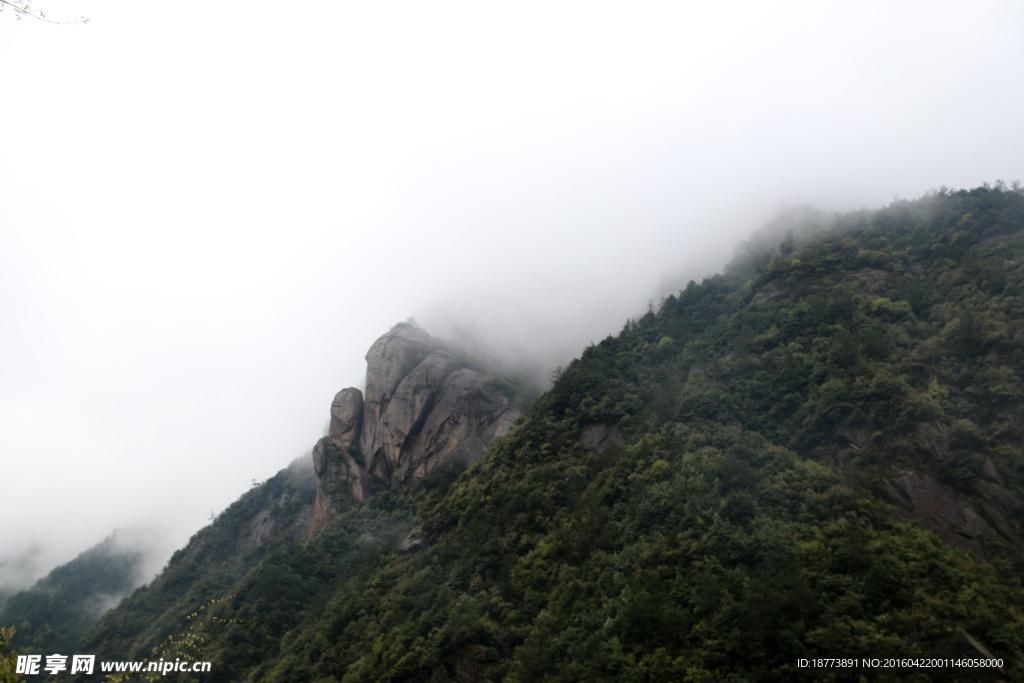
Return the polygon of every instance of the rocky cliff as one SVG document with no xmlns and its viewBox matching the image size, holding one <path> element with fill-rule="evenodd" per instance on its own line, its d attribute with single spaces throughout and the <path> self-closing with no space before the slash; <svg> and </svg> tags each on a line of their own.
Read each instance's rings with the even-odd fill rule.
<svg viewBox="0 0 1024 683">
<path fill-rule="evenodd" d="M 1021 503 L 1019 499 L 1005 487 L 1002 479 L 991 459 L 986 459 L 980 478 L 975 479 L 963 490 L 959 490 L 927 474 L 911 472 L 897 478 L 883 480 L 883 491 L 896 506 L 898 512 L 906 518 L 920 521 L 925 527 L 934 532 L 950 547 L 967 549 L 980 559 L 986 559 L 984 539 L 999 540 L 1018 550 L 1024 547 L 1017 518 Z"/>
<path fill-rule="evenodd" d="M 410 480 L 421 478 L 441 464 L 459 462 L 467 466 L 479 460 L 487 446 L 496 438 L 509 432 L 520 412 L 502 389 L 503 381 L 468 367 L 465 360 L 414 324 L 400 324 L 379 338 L 367 353 L 366 395 L 355 387 L 341 390 L 332 401 L 328 435 L 315 444 L 313 459 L 318 484 L 314 508 L 306 529 L 311 533 L 327 524 L 349 495 L 357 503 L 373 495 L 379 486 L 397 489 Z"/>
</svg>

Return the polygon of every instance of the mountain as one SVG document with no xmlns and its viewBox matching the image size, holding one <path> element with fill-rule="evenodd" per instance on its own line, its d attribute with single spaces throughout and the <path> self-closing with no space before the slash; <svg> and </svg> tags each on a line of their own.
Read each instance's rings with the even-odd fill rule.
<svg viewBox="0 0 1024 683">
<path fill-rule="evenodd" d="M 184 616 L 210 597 L 220 597 L 232 589 L 272 551 L 304 537 L 306 524 L 311 512 L 316 486 L 311 460 L 308 455 L 296 460 L 272 478 L 254 486 L 218 516 L 213 523 L 196 533 L 185 547 L 175 552 L 162 572 L 149 584 L 139 588 L 116 609 L 110 611 L 81 639 L 75 651 L 79 653 L 109 655 L 107 659 L 128 659 L 128 653 L 147 652 L 169 634 L 178 631 Z M 15 637 L 14 648 L 20 648 L 19 632 Z"/>
<path fill-rule="evenodd" d="M 268 481 L 258 484 L 192 538 L 186 547 L 174 554 L 164 571 L 149 585 L 136 591 L 123 609 L 106 616 L 81 642 L 78 649 L 114 660 L 133 652 L 144 656 L 167 635 L 177 631 L 186 615 L 207 599 L 220 597 L 239 587 L 269 557 L 295 546 L 339 516 L 371 498 L 386 501 L 395 491 L 406 491 L 442 464 L 463 468 L 479 460 L 488 444 L 507 432 L 519 414 L 520 400 L 529 394 L 529 385 L 488 374 L 478 362 L 409 323 L 400 323 L 379 338 L 367 353 L 366 399 L 358 388 L 340 390 L 331 405 L 328 434 L 316 444 L 310 456 L 298 459 Z M 296 609 L 308 598 L 301 580 L 278 582 L 275 599 L 286 612 Z"/>
<path fill-rule="evenodd" d="M 148 548 L 138 534 L 119 529 L 98 544 L 80 554 L 77 558 L 52 570 L 28 589 L 13 593 L 0 606 L 0 623 L 17 628 L 17 647 L 20 654 L 47 654 L 72 652 L 83 634 L 96 623 L 102 614 L 111 608 L 146 580 L 145 569 Z"/>
<path fill-rule="evenodd" d="M 515 402 L 501 403 L 484 380 L 453 426 L 429 431 L 438 396 L 446 396 L 447 361 L 432 361 L 413 382 L 402 383 L 431 356 L 426 335 L 410 327 L 400 327 L 369 360 L 395 355 L 368 374 L 366 397 L 343 391 L 332 405 L 332 425 L 315 463 L 321 520 L 241 561 L 233 551 L 256 510 L 281 496 L 277 478 L 244 496 L 218 521 L 177 554 L 162 577 L 109 612 L 83 639 L 80 648 L 110 659 L 141 658 L 206 599 L 234 596 L 209 608 L 212 614 L 242 621 L 200 625 L 212 669 L 205 681 L 707 681 L 863 679 L 955 681 L 1024 676 L 1024 605 L 1021 502 L 1024 498 L 1024 412 L 1020 382 L 1024 361 L 1024 193 L 998 185 L 895 202 L 885 209 L 830 216 L 805 211 L 782 217 L 745 245 L 725 273 L 688 285 L 557 371 L 552 388 L 526 407 L 505 436 L 490 428 L 512 418 Z M 861 659 L 989 657 L 1002 660 L 999 672 L 953 667 L 873 669 Z M 819 658 L 856 659 L 854 667 L 825 673 L 798 663 Z M 471 433 L 488 447 L 481 458 L 454 456 Z M 418 450 L 424 443 L 449 443 L 446 456 Z M 460 446 L 429 435 L 462 434 Z"/>
</svg>

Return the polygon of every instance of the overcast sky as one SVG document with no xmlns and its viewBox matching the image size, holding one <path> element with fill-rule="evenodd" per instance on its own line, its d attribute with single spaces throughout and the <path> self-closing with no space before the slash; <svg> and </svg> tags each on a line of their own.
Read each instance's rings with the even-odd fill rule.
<svg viewBox="0 0 1024 683">
<path fill-rule="evenodd" d="M 169 553 L 249 487 L 311 448 L 322 432 L 335 391 L 363 384 L 365 350 L 393 323 L 412 317 L 440 337 L 468 333 L 512 355 L 560 364 L 620 327 L 668 288 L 720 270 L 735 246 L 785 205 L 808 203 L 827 210 L 878 206 L 941 186 L 964 187 L 1024 177 L 1024 11 L 1020 2 L 786 2 L 560 3 L 334 2 L 289 4 L 228 0 L 194 5 L 115 0 L 36 0 L 52 19 L 91 17 L 89 25 L 53 26 L 0 13 L 1 104 L 0 161 L 0 561 L 39 546 L 38 571 L 68 560 L 118 527 L 157 525 L 165 530 Z"/>
</svg>

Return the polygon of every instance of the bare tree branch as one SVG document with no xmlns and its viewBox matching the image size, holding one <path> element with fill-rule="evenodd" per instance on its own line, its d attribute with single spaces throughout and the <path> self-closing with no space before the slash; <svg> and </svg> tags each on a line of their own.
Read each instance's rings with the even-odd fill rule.
<svg viewBox="0 0 1024 683">
<path fill-rule="evenodd" d="M 70 24 L 89 23 L 90 19 L 85 17 L 80 17 L 73 21 L 54 21 L 46 17 L 45 11 L 41 10 L 33 12 L 31 6 L 31 0 L 0 0 L 0 12 L 7 8 L 12 9 L 15 13 L 16 18 L 20 20 L 22 16 L 27 16 L 40 21 L 57 25 Z"/>
</svg>

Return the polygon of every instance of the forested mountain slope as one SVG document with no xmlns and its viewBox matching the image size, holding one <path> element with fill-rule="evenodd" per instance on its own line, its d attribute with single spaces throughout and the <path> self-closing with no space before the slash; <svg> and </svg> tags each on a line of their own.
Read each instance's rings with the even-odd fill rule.
<svg viewBox="0 0 1024 683">
<path fill-rule="evenodd" d="M 58 566 L 28 589 L 16 592 L 0 605 L 0 624 L 16 628 L 19 654 L 46 654 L 72 652 L 85 632 L 98 621 L 99 617 L 149 578 L 143 575 L 146 554 L 133 533 L 119 530 L 68 563 Z"/>
<path fill-rule="evenodd" d="M 310 456 L 295 461 L 272 478 L 255 486 L 218 516 L 213 523 L 196 533 L 184 548 L 176 551 L 160 575 L 151 583 L 138 589 L 118 607 L 106 614 L 81 640 L 76 651 L 112 660 L 129 659 L 128 655 L 141 652 L 146 654 L 170 634 L 178 631 L 186 614 L 211 598 L 224 596 L 275 548 L 292 543 L 304 537 L 306 522 L 310 515 L 315 492 L 315 480 Z M 20 647 L 19 633 L 15 635 L 14 648 Z"/>
<path fill-rule="evenodd" d="M 966 632 L 1004 662 L 1004 677 L 1019 678 L 1024 667 L 1024 592 L 1021 585 L 1024 411 L 1019 380 L 1024 369 L 1024 195 L 1001 187 L 935 194 L 837 218 L 817 232 L 795 234 L 766 253 L 754 248 L 722 274 L 690 286 L 624 327 L 622 332 L 584 350 L 482 460 L 465 471 L 443 466 L 407 487 L 349 505 L 310 539 L 283 544 L 260 561 L 217 614 L 262 622 L 203 626 L 214 670 L 204 681 L 664 681 L 827 680 L 823 672 L 797 667 L 798 658 L 974 657 Z M 142 639 L 107 639 L 118 619 L 141 625 L 157 600 L 160 587 L 113 610 L 82 642 L 116 660 L 140 655 L 169 629 L 165 619 L 151 622 Z M 976 672 L 950 668 L 839 672 L 833 680 L 975 680 Z M 197 569 L 190 589 L 196 600 L 219 596 Z"/>
</svg>

